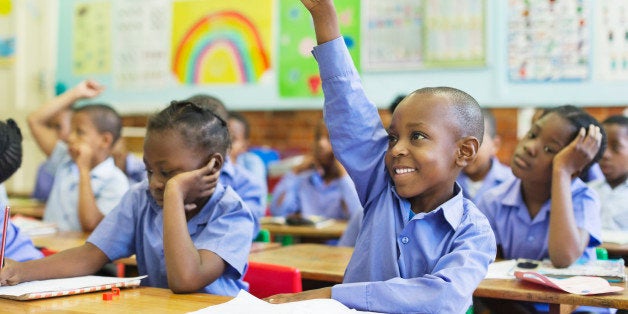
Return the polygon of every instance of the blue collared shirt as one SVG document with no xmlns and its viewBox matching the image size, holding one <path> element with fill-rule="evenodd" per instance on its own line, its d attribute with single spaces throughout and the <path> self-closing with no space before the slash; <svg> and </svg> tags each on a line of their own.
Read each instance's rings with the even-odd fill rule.
<svg viewBox="0 0 628 314">
<path fill-rule="evenodd" d="M 163 241 L 163 210 L 150 195 L 147 179 L 141 183 L 134 185 L 114 210 L 105 217 L 87 240 L 95 245 L 105 253 L 111 261 L 136 254 L 139 275 L 149 275 L 143 280 L 141 285 L 168 288 Z M 240 289 L 247 289 L 247 285 L 241 279 L 245 271 L 253 237 L 254 221 L 253 215 L 242 200 L 231 188 L 218 184 L 214 193 L 198 214 L 187 222 L 187 229 L 181 232 L 188 232 L 195 247 L 213 252 L 222 258 L 227 264 L 225 271 L 218 279 L 204 287 L 200 292 L 222 295 L 235 296 Z"/>
<path fill-rule="evenodd" d="M 601 204 L 601 211 L 602 229 L 607 230 L 616 230 L 628 231 L 628 179 L 613 189 L 604 178 L 589 183 L 588 185 L 596 191 L 599 197 Z"/>
<path fill-rule="evenodd" d="M 264 162 L 257 154 L 250 152 L 244 152 L 237 157 L 236 163 L 245 169 L 255 177 L 262 185 L 266 195 L 267 193 L 267 173 L 266 166 Z"/>
<path fill-rule="evenodd" d="M 521 192 L 521 180 L 514 177 L 485 194 L 483 198 L 477 205 L 489 220 L 495 233 L 497 244 L 502 246 L 504 257 L 506 259 L 524 258 L 540 260 L 549 257 L 548 244 L 550 216 L 550 207 L 551 199 L 546 201 L 534 218 L 531 218 L 528 209 L 523 200 Z M 576 177 L 571 184 L 571 190 L 573 206 L 573 211 L 577 227 L 589 232 L 589 242 L 583 254 L 584 259 L 596 259 L 595 246 L 599 246 L 601 237 L 600 204 L 595 192 Z"/>
<path fill-rule="evenodd" d="M 332 181 L 325 183 L 319 172 L 315 170 L 307 170 L 298 174 L 291 172 L 287 173 L 276 186 L 270 208 L 272 216 L 285 216 L 300 211 L 304 216 L 315 215 L 336 219 L 348 220 L 354 212 L 362 210 L 353 182 L 350 177 L 346 175 Z M 281 205 L 278 203 L 281 194 L 283 194 Z"/>
<path fill-rule="evenodd" d="M 44 256 L 34 245 L 28 236 L 20 232 L 20 229 L 9 220 L 9 222 L 7 226 L 5 246 L 5 257 L 21 262 L 40 258 Z M 0 228 L 4 225 L 4 210 L 8 203 L 6 196 L 6 192 L 3 185 L 0 183 L 0 196 L 4 193 L 4 197 L 0 197 Z"/>
<path fill-rule="evenodd" d="M 314 47 L 314 55 L 318 61 L 325 95 L 324 115 L 334 152 L 355 183 L 358 195 L 364 207 L 364 219 L 361 232 L 357 240 L 354 253 L 345 272 L 344 283 L 332 287 L 332 297 L 350 307 L 362 310 L 385 312 L 462 313 L 470 306 L 473 292 L 485 275 L 496 254 L 495 240 L 488 221 L 471 202 L 463 198 L 459 185 L 455 185 L 455 196 L 430 213 L 418 213 L 408 221 L 410 206 L 408 200 L 398 196 L 391 179 L 385 168 L 384 157 L 388 145 L 386 132 L 381 122 L 377 109 L 366 97 L 356 70 L 342 38 Z"/>
<path fill-rule="evenodd" d="M 496 157 L 491 157 L 491 166 L 488 173 L 482 181 L 480 187 L 473 196 L 469 194 L 470 187 L 468 186 L 470 178 L 463 172 L 461 172 L 456 180 L 463 190 L 463 195 L 474 202 L 476 205 L 486 192 L 497 186 L 503 182 L 514 177 L 511 169 L 507 166 L 502 164 Z"/>
<path fill-rule="evenodd" d="M 79 172 L 78 168 L 69 155 L 67 145 L 59 140 L 51 155 L 48 166 L 54 171 L 55 177 L 51 192 L 46 205 L 43 221 L 55 223 L 60 230 L 82 231 L 78 215 Z M 129 181 L 123 172 L 115 166 L 113 158 L 109 157 L 90 171 L 91 185 L 96 201 L 96 205 L 103 215 L 109 213 L 118 203 L 122 197 L 129 189 Z"/>
<path fill-rule="evenodd" d="M 219 178 L 219 182 L 226 186 L 230 186 L 242 199 L 246 203 L 248 207 L 255 216 L 255 235 L 259 230 L 259 219 L 265 215 L 266 209 L 266 205 L 267 193 L 262 184 L 257 179 L 241 166 L 234 163 L 228 157 L 224 163 Z"/>
</svg>

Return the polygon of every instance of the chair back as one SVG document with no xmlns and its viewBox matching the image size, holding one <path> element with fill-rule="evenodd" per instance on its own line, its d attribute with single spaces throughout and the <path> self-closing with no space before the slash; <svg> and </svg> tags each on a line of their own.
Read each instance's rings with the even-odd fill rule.
<svg viewBox="0 0 628 314">
<path fill-rule="evenodd" d="M 297 268 L 279 265 L 270 264 L 255 262 L 249 262 L 248 268 L 243 280 L 249 283 L 249 292 L 253 295 L 259 298 L 263 298 L 280 293 L 294 293 L 302 291 L 301 273 Z"/>
</svg>

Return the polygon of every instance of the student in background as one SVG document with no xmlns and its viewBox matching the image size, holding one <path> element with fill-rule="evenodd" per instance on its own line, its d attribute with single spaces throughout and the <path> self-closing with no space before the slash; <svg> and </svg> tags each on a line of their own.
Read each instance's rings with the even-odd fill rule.
<svg viewBox="0 0 628 314">
<path fill-rule="evenodd" d="M 113 146 L 120 136 L 121 126 L 120 116 L 110 106 L 99 104 L 86 105 L 73 109 L 70 133 L 67 144 L 59 139 L 58 135 L 46 126 L 46 122 L 59 113 L 71 107 L 77 100 L 94 97 L 101 93 L 103 87 L 94 81 L 86 80 L 52 100 L 29 115 L 28 120 L 31 131 L 38 145 L 49 158 L 50 173 L 54 173 L 54 181 L 50 195 L 46 203 L 44 221 L 55 223 L 60 230 L 92 231 L 104 217 L 120 200 L 129 187 L 128 180 L 122 171 L 115 166 L 111 153 Z"/>
<path fill-rule="evenodd" d="M 22 282 L 48 278 L 59 278 L 93 274 L 109 261 L 136 254 L 139 274 L 149 276 L 142 280 L 142 285 L 169 288 L 176 293 L 204 292 L 214 294 L 234 296 L 246 286 L 242 280 L 253 238 L 254 218 L 251 212 L 232 189 L 219 183 L 218 176 L 229 146 L 229 137 L 226 122 L 207 109 L 186 101 L 174 102 L 149 120 L 144 145 L 144 157 L 149 179 L 133 186 L 116 208 L 105 217 L 83 246 L 63 251 L 37 261 L 18 263 L 9 260 L 7 265 L 0 273 L 0 285 L 12 285 Z"/>
<path fill-rule="evenodd" d="M 599 163 L 605 179 L 592 182 L 588 184 L 599 194 L 601 205 L 602 229 L 609 230 L 619 230 L 628 231 L 628 121 L 628 117 L 620 115 L 607 117 L 602 123 L 608 139 L 608 145 Z"/>
<path fill-rule="evenodd" d="M 568 105 L 554 108 L 548 111 L 533 125 L 524 138 L 519 141 L 511 161 L 511 168 L 515 177 L 487 192 L 477 205 L 483 211 L 490 222 L 496 237 L 498 248 L 498 258 L 510 259 L 523 258 L 539 260 L 549 258 L 555 267 L 567 267 L 580 258 L 584 260 L 595 259 L 595 247 L 600 244 L 600 203 L 596 193 L 578 178 L 579 174 L 588 170 L 591 165 L 601 158 L 606 145 L 606 137 L 598 122 L 592 117 L 581 109 Z M 540 306 L 522 302 L 504 302 L 500 300 L 486 300 L 482 301 L 499 314 L 513 307 L 534 312 Z"/>
<path fill-rule="evenodd" d="M 228 123 L 231 140 L 231 147 L 229 156 L 232 161 L 246 169 L 262 183 L 263 183 L 263 189 L 267 192 L 267 170 L 263 160 L 256 154 L 248 151 L 249 147 L 250 130 L 250 126 L 244 115 L 233 111 L 228 113 L 229 115 Z"/>
<path fill-rule="evenodd" d="M 0 183 L 2 183 L 15 173 L 20 166 L 22 161 L 22 137 L 20 129 L 11 118 L 5 122 L 0 121 Z M 6 231 L 5 250 L 5 257 L 19 261 L 24 261 L 42 258 L 43 254 L 35 248 L 31 240 L 25 235 L 9 220 Z M 0 226 L 4 226 L 4 211 L 6 206 L 9 205 L 7 199 L 0 199 Z"/>
<path fill-rule="evenodd" d="M 332 287 L 310 290 L 301 293 L 272 296 L 266 300 L 277 303 L 316 298 L 333 298 L 353 309 L 381 312 L 462 313 L 471 305 L 472 293 L 483 278 L 495 255 L 495 240 L 488 221 L 470 201 L 464 198 L 455 180 L 462 168 L 474 158 L 483 136 L 483 120 L 480 107 L 472 97 L 456 89 L 445 87 L 419 89 L 406 97 L 394 111 L 388 133 L 381 123 L 377 108 L 366 97 L 356 70 L 339 31 L 333 0 L 300 0 L 312 14 L 318 44 L 313 52 L 319 66 L 325 97 L 324 114 L 334 152 L 355 183 L 359 197 L 364 207 L 364 219 L 353 255 L 346 270 L 343 283 Z"/>
<path fill-rule="evenodd" d="M 464 168 L 456 180 L 461 187 L 464 196 L 473 201 L 476 205 L 484 193 L 505 181 L 513 177 L 512 172 L 508 166 L 502 164 L 498 159 L 496 155 L 501 143 L 500 137 L 496 133 L 496 125 L 495 118 L 490 109 L 484 108 L 482 111 L 484 118 L 484 135 L 482 143 L 476 155 L 476 159 Z"/>
<path fill-rule="evenodd" d="M 328 132 L 323 120 L 319 120 L 316 126 L 312 154 L 305 157 L 303 162 L 292 171 L 284 175 L 275 188 L 270 207 L 270 211 L 273 216 L 284 216 L 301 215 L 305 217 L 315 215 L 333 219 L 348 220 L 356 212 L 362 210 L 353 182 L 341 164 L 335 157 L 332 150 Z"/>
<path fill-rule="evenodd" d="M 237 164 L 226 154 L 225 160 L 221 170 L 219 180 L 223 185 L 231 187 L 240 196 L 255 215 L 256 221 L 256 230 L 259 230 L 259 219 L 265 215 L 266 211 L 267 190 L 265 189 L 266 183 L 256 177 L 243 167 Z M 204 108 L 209 109 L 226 122 L 229 116 L 225 106 L 223 102 L 217 98 L 206 94 L 198 94 L 190 97 L 186 100 Z"/>
<path fill-rule="evenodd" d="M 129 180 L 129 184 L 133 184 L 141 182 L 147 178 L 145 166 L 142 160 L 136 156 L 132 153 L 128 151 L 125 139 L 121 137 L 116 143 L 113 148 L 112 152 L 112 156 L 114 159 L 114 163 L 118 168 L 122 170 Z"/>
</svg>

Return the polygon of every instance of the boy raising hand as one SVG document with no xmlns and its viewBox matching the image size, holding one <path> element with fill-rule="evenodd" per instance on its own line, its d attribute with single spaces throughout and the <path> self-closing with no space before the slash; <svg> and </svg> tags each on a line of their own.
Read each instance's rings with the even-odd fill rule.
<svg viewBox="0 0 628 314">
<path fill-rule="evenodd" d="M 356 243 L 354 253 L 346 269 L 343 283 L 332 287 L 306 291 L 298 294 L 270 296 L 267 300 L 276 303 L 315 298 L 331 297 L 354 309 L 383 312 L 462 313 L 471 305 L 472 293 L 483 278 L 496 253 L 495 239 L 488 221 L 471 202 L 463 197 L 461 189 L 454 181 L 462 169 L 474 159 L 483 137 L 483 119 L 480 107 L 472 97 L 459 90 L 447 87 L 423 88 L 408 95 L 395 109 L 389 129 L 384 129 L 376 107 L 366 98 L 357 72 L 339 32 L 333 0 L 300 0 L 312 14 L 318 44 L 313 53 L 319 65 L 325 99 L 324 114 L 334 152 L 353 180 L 365 212 L 362 229 Z"/>
</svg>

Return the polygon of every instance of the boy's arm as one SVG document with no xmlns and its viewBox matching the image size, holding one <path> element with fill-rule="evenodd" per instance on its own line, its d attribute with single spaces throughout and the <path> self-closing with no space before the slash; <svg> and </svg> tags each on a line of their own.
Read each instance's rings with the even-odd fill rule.
<svg viewBox="0 0 628 314">
<path fill-rule="evenodd" d="M 79 221 L 84 232 L 92 232 L 104 217 L 104 216 L 99 209 L 97 203 L 92 187 L 91 176 L 91 166 L 92 152 L 89 146 L 84 143 L 73 146 L 70 151 L 79 171 L 79 178 L 78 211 Z"/>
<path fill-rule="evenodd" d="M 165 262 L 169 288 L 176 293 L 188 293 L 197 291 L 218 279 L 226 269 L 226 262 L 218 255 L 211 251 L 196 248 L 190 236 L 187 226 L 186 212 L 191 208 L 191 210 L 202 210 L 185 205 L 192 200 L 207 198 L 213 194 L 217 183 L 220 165 L 216 166 L 217 162 L 213 157 L 208 165 L 196 170 L 179 174 L 167 181 L 164 194 L 163 214 L 164 236 L 163 234 Z"/>
<path fill-rule="evenodd" d="M 571 188 L 572 179 L 593 159 L 600 146 L 602 136 L 598 127 L 591 125 L 586 133 L 582 128 L 577 137 L 554 157 L 553 164 L 551 191 L 550 225 L 549 229 L 548 248 L 550 259 L 553 265 L 557 267 L 567 267 L 577 260 L 582 254 L 589 242 L 589 234 L 586 230 L 578 228 L 574 214 L 574 209 Z"/>
<path fill-rule="evenodd" d="M 89 80 L 85 80 L 73 88 L 54 98 L 33 112 L 28 117 L 28 121 L 29 127 L 38 145 L 47 156 L 50 156 L 55 146 L 58 139 L 55 131 L 49 128 L 47 124 L 58 114 L 64 110 L 69 109 L 77 100 L 94 97 L 100 94 L 105 88 L 94 81 Z"/>
<path fill-rule="evenodd" d="M 90 243 L 85 243 L 84 245 L 57 253 L 45 258 L 20 263 L 7 259 L 5 266 L 0 272 L 0 285 L 14 285 L 19 283 L 28 281 L 81 276 L 94 274 L 106 264 L 109 260 L 107 256 L 99 249 L 94 245 Z"/>
<path fill-rule="evenodd" d="M 310 12 L 312 16 L 316 35 L 317 43 L 320 44 L 330 41 L 341 36 L 338 24 L 336 11 L 332 0 L 300 0 Z"/>
</svg>

